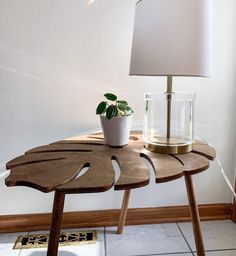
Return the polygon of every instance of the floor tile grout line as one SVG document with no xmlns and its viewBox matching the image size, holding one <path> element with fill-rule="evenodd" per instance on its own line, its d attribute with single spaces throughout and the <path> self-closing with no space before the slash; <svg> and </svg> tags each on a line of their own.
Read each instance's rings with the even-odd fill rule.
<svg viewBox="0 0 236 256">
<path fill-rule="evenodd" d="M 104 246 L 105 256 L 107 256 L 107 247 L 106 234 L 106 227 L 104 227 Z"/>
<path fill-rule="evenodd" d="M 236 248 L 231 248 L 233 249 L 213 249 L 205 250 L 205 252 L 218 252 L 231 251 L 236 251 Z M 194 251 L 195 254 L 197 251 Z"/>
<path fill-rule="evenodd" d="M 193 256 L 192 252 L 171 252 L 167 253 L 156 253 L 152 254 L 154 253 L 150 254 L 135 255 L 128 255 L 131 256 L 159 256 L 168 255 L 166 256 L 171 255 L 175 255 L 180 256 L 178 255 L 182 256 L 184 254 L 192 254 Z"/>
<path fill-rule="evenodd" d="M 22 252 L 22 250 L 21 248 L 17 256 L 20 256 Z M 29 231 L 25 233 L 27 234 L 24 235 L 29 235 L 30 232 Z"/>
<path fill-rule="evenodd" d="M 185 237 L 183 232 L 180 227 L 178 223 L 176 223 L 177 226 L 179 230 L 187 245 L 189 247 L 190 251 L 192 254 L 194 256 L 194 252 L 191 247 L 187 240 L 187 238 Z"/>
<path fill-rule="evenodd" d="M 30 235 L 30 232 L 32 231 L 28 231 L 27 233 L 26 231 L 26 235 Z M 18 256 L 20 256 L 22 252 L 22 250 L 21 248 Z"/>
</svg>

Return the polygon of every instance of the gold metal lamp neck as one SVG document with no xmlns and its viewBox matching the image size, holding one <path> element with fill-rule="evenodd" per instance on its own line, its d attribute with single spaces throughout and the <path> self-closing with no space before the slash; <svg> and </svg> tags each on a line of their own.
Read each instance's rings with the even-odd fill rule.
<svg viewBox="0 0 236 256">
<path fill-rule="evenodd" d="M 173 79 L 172 76 L 167 76 L 167 93 L 172 93 L 172 83 Z"/>
</svg>

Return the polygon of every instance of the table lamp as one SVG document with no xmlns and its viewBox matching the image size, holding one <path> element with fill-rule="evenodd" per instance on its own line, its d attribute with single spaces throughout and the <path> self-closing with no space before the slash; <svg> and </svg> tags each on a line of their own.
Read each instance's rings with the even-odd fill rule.
<svg viewBox="0 0 236 256">
<path fill-rule="evenodd" d="M 146 105 L 144 133 L 145 146 L 148 150 L 160 153 L 177 154 L 190 152 L 192 149 L 192 145 L 194 130 L 194 119 L 193 115 L 194 103 L 194 95 L 183 93 L 177 93 L 172 91 L 172 76 L 210 77 L 211 42 L 212 0 L 141 0 L 136 3 L 134 27 L 130 67 L 130 75 L 143 76 L 167 76 L 167 89 L 165 93 L 149 93 L 145 94 Z"/>
</svg>

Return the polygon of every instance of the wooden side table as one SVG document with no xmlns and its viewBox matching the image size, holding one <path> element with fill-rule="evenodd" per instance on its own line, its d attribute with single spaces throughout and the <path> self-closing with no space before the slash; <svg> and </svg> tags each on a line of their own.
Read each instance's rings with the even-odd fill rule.
<svg viewBox="0 0 236 256">
<path fill-rule="evenodd" d="M 209 160 L 213 160 L 215 156 L 215 150 L 205 143 L 198 141 L 194 143 L 192 152 L 180 155 L 169 155 L 153 153 L 146 150 L 142 141 L 140 132 L 133 132 L 128 145 L 122 148 L 112 148 L 105 146 L 102 136 L 97 134 L 76 137 L 35 148 L 26 152 L 25 155 L 18 157 L 7 163 L 7 169 L 11 169 L 10 175 L 6 179 L 6 186 L 25 186 L 34 188 L 43 192 L 50 192 L 55 191 L 51 223 L 49 242 L 47 256 L 56 256 L 58 252 L 58 247 L 63 213 L 65 194 L 90 193 L 94 193 L 106 191 L 114 186 L 114 190 L 124 190 L 124 195 L 117 232 L 122 233 L 126 217 L 131 189 L 148 185 L 149 181 L 149 170 L 142 158 L 146 158 L 154 168 L 156 176 L 156 183 L 167 182 L 184 176 L 186 185 L 196 245 L 198 256 L 205 256 L 204 247 L 201 231 L 199 215 L 194 193 L 192 178 L 193 175 L 205 170 L 209 167 Z M 115 175 L 112 164 L 112 159 L 117 161 L 121 169 L 120 177 L 115 182 Z M 78 176 L 84 167 L 90 167 L 84 175 Z"/>
</svg>

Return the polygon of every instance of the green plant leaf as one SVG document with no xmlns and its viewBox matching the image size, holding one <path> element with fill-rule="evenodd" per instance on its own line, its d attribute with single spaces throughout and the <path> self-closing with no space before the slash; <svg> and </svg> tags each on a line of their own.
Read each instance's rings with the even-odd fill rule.
<svg viewBox="0 0 236 256">
<path fill-rule="evenodd" d="M 107 93 L 103 95 L 109 100 L 113 101 L 117 100 L 117 96 L 111 93 Z"/>
<path fill-rule="evenodd" d="M 127 108 L 126 109 L 126 105 L 120 104 L 117 105 L 118 109 L 122 112 L 125 112 Z"/>
<path fill-rule="evenodd" d="M 130 114 L 134 113 L 133 109 L 129 106 L 126 106 L 126 115 L 132 115 Z"/>
<path fill-rule="evenodd" d="M 117 103 L 120 104 L 124 105 L 128 105 L 128 102 L 123 100 L 117 100 Z"/>
<path fill-rule="evenodd" d="M 107 103 L 108 102 L 103 101 L 97 106 L 96 113 L 96 114 L 100 115 L 104 113 L 106 109 Z"/>
<path fill-rule="evenodd" d="M 113 117 L 117 116 L 118 112 L 118 110 L 116 106 L 115 105 L 111 105 L 107 108 L 106 113 L 106 115 L 107 119 L 111 119 Z"/>
</svg>

